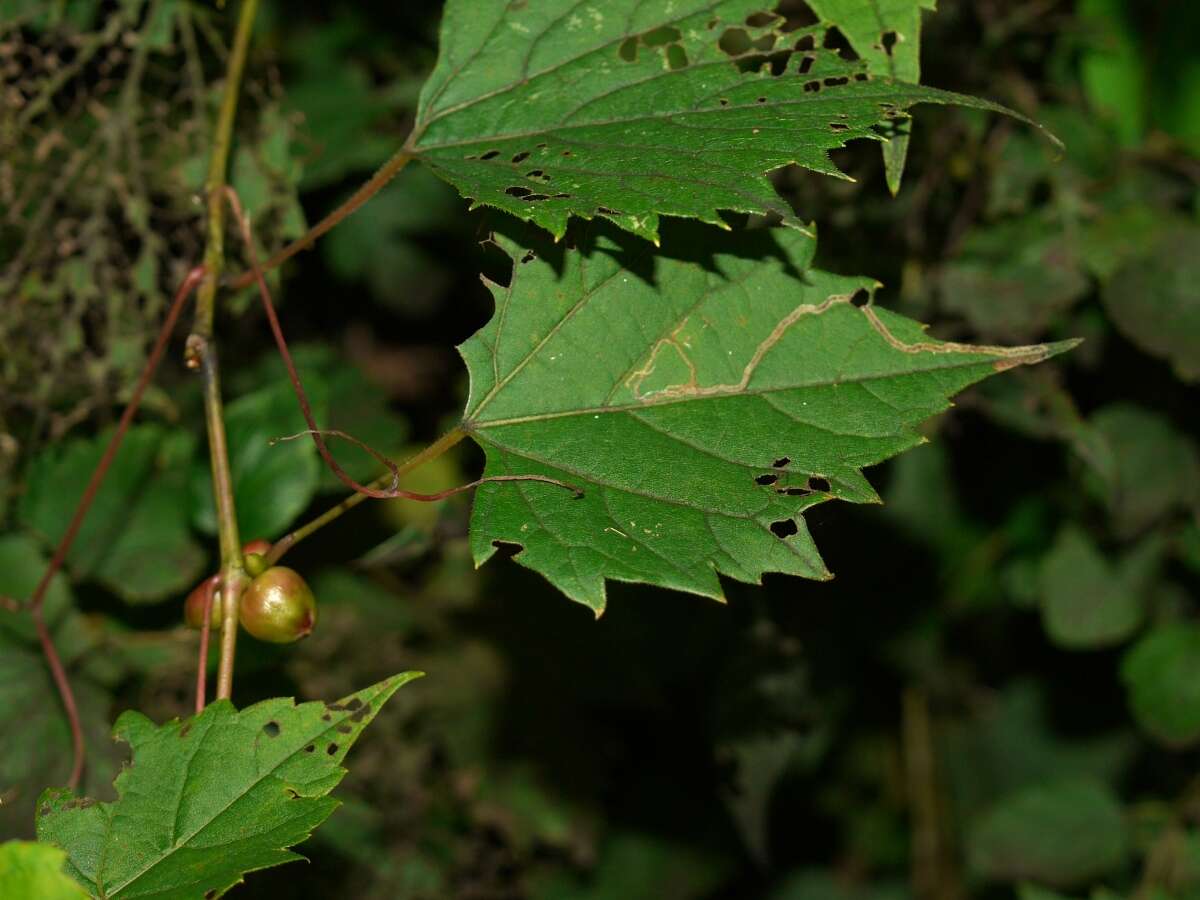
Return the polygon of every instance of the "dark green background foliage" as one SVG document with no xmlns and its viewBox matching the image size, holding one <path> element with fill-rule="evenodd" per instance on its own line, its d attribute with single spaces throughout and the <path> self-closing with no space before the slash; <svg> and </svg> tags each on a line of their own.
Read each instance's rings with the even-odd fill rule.
<svg viewBox="0 0 1200 900">
<path fill-rule="evenodd" d="M 467 540 L 468 499 L 433 506 L 366 504 L 289 558 L 310 578 L 323 609 L 317 634 L 292 649 L 241 641 L 236 698 L 241 706 L 272 696 L 335 698 L 408 668 L 430 673 L 397 695 L 353 753 L 338 812 L 302 849 L 313 863 L 250 876 L 240 896 L 573 900 L 900 900 L 1200 897 L 1200 270 L 1200 14 L 1191 0 L 946 0 L 924 19 L 923 81 L 1000 101 L 1044 123 L 1068 145 L 1062 160 L 1029 127 L 978 112 L 932 107 L 917 112 L 902 192 L 891 200 L 877 149 L 864 141 L 834 155 L 854 183 L 784 169 L 772 178 L 800 217 L 818 223 L 820 269 L 882 280 L 878 303 L 928 322 L 940 338 L 998 344 L 1087 338 L 1075 352 L 973 388 L 928 432 L 938 440 L 868 473 L 887 506 L 820 505 L 806 519 L 836 580 L 822 584 L 774 575 L 761 590 L 727 582 L 728 604 L 613 583 L 604 617 L 565 601 L 539 576 L 499 559 L 475 573 Z M 199 189 L 230 17 L 207 2 L 0 2 L 0 413 L 0 595 L 27 596 L 117 413 L 173 284 L 199 252 Z M 507 283 L 509 259 L 485 238 L 512 225 L 500 213 L 473 212 L 426 169 L 414 168 L 280 276 L 282 315 L 321 420 L 396 455 L 437 435 L 463 408 L 466 372 L 453 349 L 489 319 L 492 298 L 475 273 Z M 179 627 L 182 595 L 216 560 L 198 386 L 170 362 L 46 608 L 80 695 L 93 753 L 85 790 L 103 798 L 124 749 L 104 737 L 119 712 L 136 707 L 158 723 L 189 711 L 196 636 Z M 274 2 L 260 16 L 237 134 L 232 174 L 264 248 L 275 247 L 341 200 L 402 142 L 436 51 L 437 4 Z M 275 537 L 340 495 L 307 443 L 265 444 L 303 427 L 250 294 L 234 297 L 220 315 L 232 458 L 245 537 Z M 26 618 L 0 610 L 0 838 L 30 837 L 36 793 L 67 776 L 68 735 Z M 466 449 L 422 471 L 413 486 L 444 487 L 479 471 L 482 454 Z M 339 446 L 339 458 L 368 478 L 370 460 Z"/>
</svg>

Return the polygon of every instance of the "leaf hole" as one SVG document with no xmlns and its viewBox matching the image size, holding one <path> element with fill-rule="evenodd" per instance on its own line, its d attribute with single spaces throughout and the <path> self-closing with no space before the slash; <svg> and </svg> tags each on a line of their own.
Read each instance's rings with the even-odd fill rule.
<svg viewBox="0 0 1200 900">
<path fill-rule="evenodd" d="M 315 744 L 310 744 L 304 747 L 304 752 L 311 753 L 315 752 Z"/>
<path fill-rule="evenodd" d="M 772 467 L 781 469 L 787 467 L 791 462 L 789 457 L 784 456 L 777 459 L 772 463 Z"/>
<path fill-rule="evenodd" d="M 600 206 L 596 208 L 598 212 L 605 215 L 614 216 L 619 216 L 623 214 L 621 212 L 604 206 Z"/>
<path fill-rule="evenodd" d="M 217 895 L 217 889 L 213 888 L 206 891 L 203 896 L 205 900 L 213 900 Z"/>
<path fill-rule="evenodd" d="M 280 733 L 281 729 L 279 723 L 274 721 L 268 721 L 263 727 L 263 732 L 269 737 L 277 737 Z"/>
<path fill-rule="evenodd" d="M 778 479 L 778 475 L 772 474 L 764 474 L 756 477 L 755 479 L 755 483 L 762 486 L 768 486 L 777 483 Z"/>
<path fill-rule="evenodd" d="M 887 31 L 882 33 L 881 38 L 881 47 L 888 56 L 893 56 L 893 50 L 898 40 L 898 34 L 894 31 Z"/>
<path fill-rule="evenodd" d="M 756 102 L 761 104 L 767 102 L 767 98 L 764 96 L 759 96 L 761 97 L 756 98 Z"/>
<path fill-rule="evenodd" d="M 686 50 L 679 44 L 670 44 L 666 50 L 666 57 L 668 64 L 669 70 L 679 70 L 687 67 L 689 62 Z"/>
<path fill-rule="evenodd" d="M 849 126 L 844 123 L 838 122 L 832 122 L 834 123 L 829 123 L 829 127 L 832 131 L 837 132 L 844 132 L 849 130 Z"/>
<path fill-rule="evenodd" d="M 804 84 L 804 92 L 819 93 L 822 86 L 820 81 L 815 80 L 809 81 Z"/>
<path fill-rule="evenodd" d="M 805 496 L 810 494 L 813 492 L 804 487 L 799 487 L 778 488 L 777 493 L 781 495 L 792 496 Z"/>
<path fill-rule="evenodd" d="M 761 28 L 773 25 L 777 22 L 781 22 L 782 18 L 766 11 L 761 11 L 749 14 L 744 21 L 746 25 L 755 28 Z"/>
<path fill-rule="evenodd" d="M 500 151 L 495 149 L 486 152 L 480 155 L 479 158 L 480 160 L 487 161 L 495 158 L 500 155 Z"/>
<path fill-rule="evenodd" d="M 728 106 L 730 102 L 728 98 L 720 98 L 718 103 L 722 106 Z"/>
<path fill-rule="evenodd" d="M 538 202 L 550 199 L 549 195 L 542 193 L 531 193 L 526 196 L 522 196 L 521 199 L 525 202 Z"/>
<path fill-rule="evenodd" d="M 339 748 L 337 743 L 330 743 L 328 746 L 326 751 L 328 755 L 332 756 L 336 754 Z"/>
<path fill-rule="evenodd" d="M 748 33 L 742 28 L 727 28 L 718 40 L 718 48 L 729 57 L 738 57 L 748 52 L 751 48 L 751 41 Z"/>
<path fill-rule="evenodd" d="M 520 260 L 522 264 L 527 264 L 531 262 L 536 258 L 536 254 L 531 250 L 526 252 Z"/>
<path fill-rule="evenodd" d="M 836 26 L 829 26 L 826 31 L 823 42 L 824 49 L 835 50 L 841 58 L 847 61 L 857 61 L 859 58 L 853 49 L 851 44 Z"/>
<path fill-rule="evenodd" d="M 663 46 L 677 42 L 681 39 L 682 35 L 679 29 L 672 26 L 664 25 L 647 32 L 641 35 L 641 40 L 644 45 L 648 47 L 656 47 Z"/>
<path fill-rule="evenodd" d="M 796 535 L 800 529 L 794 519 L 785 519 L 770 523 L 769 529 L 779 538 L 784 539 Z"/>
<path fill-rule="evenodd" d="M 535 169 L 526 173 L 526 178 L 542 178 L 545 180 L 549 180 L 549 176 L 545 176 L 543 170 L 539 169 Z"/>
<path fill-rule="evenodd" d="M 296 790 L 288 786 L 285 790 L 285 794 L 291 799 L 298 799 L 300 795 Z"/>
<path fill-rule="evenodd" d="M 850 303 L 857 308 L 863 308 L 869 305 L 870 299 L 870 294 L 866 289 L 860 288 L 850 297 Z"/>
<path fill-rule="evenodd" d="M 638 39 L 635 35 L 624 40 L 619 47 L 618 52 L 619 58 L 628 63 L 636 62 L 638 51 Z"/>
<path fill-rule="evenodd" d="M 828 493 L 831 488 L 830 483 L 826 478 L 819 476 L 810 476 L 807 481 L 809 489 L 813 491 Z"/>
<path fill-rule="evenodd" d="M 348 734 L 353 731 L 353 726 L 346 723 L 344 723 L 337 726 L 337 730 L 339 733 Z"/>
<path fill-rule="evenodd" d="M 774 48 L 776 41 L 776 34 L 768 33 L 753 41 L 750 45 L 755 49 L 761 51 L 768 51 Z"/>
<path fill-rule="evenodd" d="M 505 194 L 518 198 L 526 198 L 534 193 L 531 189 L 521 186 L 511 186 L 505 190 Z"/>
<path fill-rule="evenodd" d="M 823 82 L 825 86 L 829 87 L 845 85 L 845 84 L 849 83 L 850 78 L 843 76 L 837 77 L 826 77 Z"/>
<path fill-rule="evenodd" d="M 522 151 L 515 154 L 511 159 L 512 164 L 518 164 L 528 158 L 531 154 L 527 151 Z"/>
</svg>

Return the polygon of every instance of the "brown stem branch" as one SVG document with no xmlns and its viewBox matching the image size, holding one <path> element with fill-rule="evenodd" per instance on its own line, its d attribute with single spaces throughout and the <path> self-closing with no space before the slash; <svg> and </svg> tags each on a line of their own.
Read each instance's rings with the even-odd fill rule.
<svg viewBox="0 0 1200 900">
<path fill-rule="evenodd" d="M 260 271 L 273 270 L 289 259 L 313 245 L 315 241 L 356 211 L 391 181 L 414 156 L 406 147 L 402 149 L 379 168 L 371 178 L 366 182 L 349 198 L 305 234 L 268 258 Z M 254 283 L 258 277 L 253 267 L 230 281 L 229 286 L 234 289 L 242 289 Z"/>
<path fill-rule="evenodd" d="M 75 699 L 66 673 L 44 620 L 43 609 L 46 592 L 54 577 L 61 568 L 119 448 L 165 351 L 167 344 L 186 302 L 206 274 L 203 267 L 196 267 L 189 272 L 177 291 L 141 374 L 116 428 L 77 505 L 73 515 L 29 601 L 29 607 L 42 648 L 59 693 L 71 729 L 73 748 L 73 765 L 68 785 L 73 789 L 78 786 L 82 774 L 86 748 Z"/>
<path fill-rule="evenodd" d="M 206 704 L 206 689 L 212 608 L 216 586 L 216 582 L 211 578 L 205 580 L 203 597 L 204 601 L 198 658 L 195 708 L 195 712 L 198 716 L 203 710 Z"/>
</svg>

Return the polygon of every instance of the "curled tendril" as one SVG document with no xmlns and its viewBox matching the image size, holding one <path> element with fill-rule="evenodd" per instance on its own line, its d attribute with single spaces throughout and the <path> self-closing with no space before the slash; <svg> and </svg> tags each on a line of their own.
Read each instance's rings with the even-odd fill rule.
<svg viewBox="0 0 1200 900">
<path fill-rule="evenodd" d="M 253 242 L 249 220 L 235 191 L 227 185 L 225 195 L 237 221 L 266 316 L 308 429 L 294 435 L 276 438 L 274 442 L 310 436 L 319 454 L 327 466 L 342 483 L 355 492 L 377 499 L 406 499 L 422 502 L 434 502 L 489 482 L 522 481 L 542 482 L 570 490 L 578 497 L 584 494 L 580 488 L 552 478 L 534 475 L 490 476 L 441 492 L 426 494 L 404 490 L 399 487 L 399 470 L 394 462 L 362 441 L 338 430 L 320 428 L 317 424 L 282 330 Z M 382 489 L 361 484 L 350 476 L 332 456 L 325 441 L 326 436 L 347 440 L 367 452 L 391 471 L 393 480 L 388 488 Z"/>
</svg>

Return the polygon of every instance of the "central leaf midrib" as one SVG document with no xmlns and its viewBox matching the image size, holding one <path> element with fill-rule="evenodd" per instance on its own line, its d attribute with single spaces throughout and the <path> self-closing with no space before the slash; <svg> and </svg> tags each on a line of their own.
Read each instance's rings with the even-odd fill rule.
<svg viewBox="0 0 1200 900">
<path fill-rule="evenodd" d="M 419 156 L 432 152 L 498 141 L 526 139 L 542 136 L 555 131 L 621 125 L 642 121 L 659 121 L 682 115 L 721 114 L 728 110 L 749 108 L 763 110 L 784 106 L 818 106 L 831 100 L 828 96 L 817 95 L 790 99 L 771 99 L 767 102 L 725 107 L 685 109 L 597 120 L 580 123 L 550 123 L 538 128 L 516 131 L 480 134 L 474 137 L 424 144 L 419 144 L 419 139 L 411 145 L 412 151 Z M 873 83 L 904 87 L 912 96 L 897 97 L 897 92 L 881 92 L 874 94 L 856 93 L 852 99 L 870 102 L 887 100 L 895 103 L 938 102 L 952 98 L 959 99 L 955 94 L 935 88 L 874 77 Z M 836 134 L 830 132 L 831 138 L 839 138 Z M 814 118 L 822 116 L 814 111 Z M 833 103 L 841 105 L 836 98 Z M 981 100 L 971 105 L 981 104 Z"/>
<path fill-rule="evenodd" d="M 740 390 L 696 396 L 673 396 L 660 400 L 649 400 L 632 403 L 555 411 L 493 420 L 469 418 L 463 420 L 462 427 L 471 432 L 481 432 L 487 429 L 579 416 L 619 413 L 634 413 L 639 410 L 665 407 L 682 403 L 712 401 L 750 397 L 789 391 L 854 384 L 862 384 L 936 371 L 986 364 L 988 359 L 959 360 L 952 364 L 909 371 L 841 378 L 835 381 L 815 381 L 765 388 Z M 954 354 L 944 353 L 939 355 L 950 358 Z"/>
</svg>

